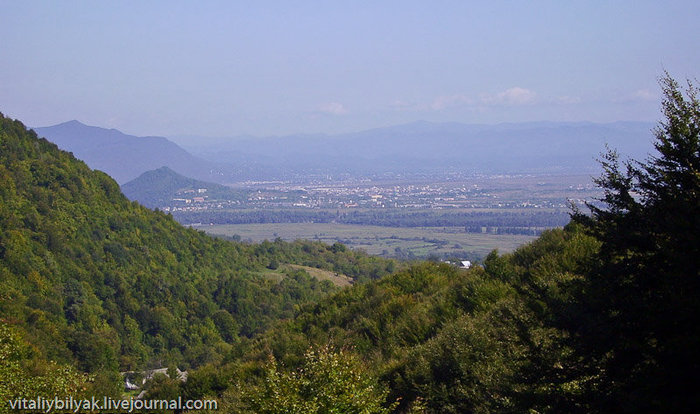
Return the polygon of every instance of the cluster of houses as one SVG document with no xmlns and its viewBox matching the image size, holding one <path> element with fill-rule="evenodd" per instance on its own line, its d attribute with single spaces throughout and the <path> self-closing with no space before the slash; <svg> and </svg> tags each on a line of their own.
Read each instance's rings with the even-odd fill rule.
<svg viewBox="0 0 700 414">
<path fill-rule="evenodd" d="M 455 261 L 445 260 L 444 263 L 454 265 L 460 268 L 464 269 L 468 269 L 472 267 L 472 265 L 471 261 L 466 260 L 460 261 Z"/>
<path fill-rule="evenodd" d="M 173 201 L 180 202 L 188 204 L 193 203 L 200 203 L 204 202 L 207 196 L 203 195 L 204 196 L 197 196 L 185 198 L 174 198 Z M 199 188 L 197 189 L 191 189 L 181 190 L 177 192 L 177 195 L 181 195 L 186 197 L 190 195 L 203 194 L 207 192 L 207 188 Z"/>
</svg>

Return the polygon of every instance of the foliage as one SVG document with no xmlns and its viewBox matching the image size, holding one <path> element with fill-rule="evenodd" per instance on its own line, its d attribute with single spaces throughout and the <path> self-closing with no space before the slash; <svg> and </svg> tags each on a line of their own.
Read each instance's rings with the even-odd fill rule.
<svg viewBox="0 0 700 414">
<path fill-rule="evenodd" d="M 667 73 L 660 81 L 665 97 L 662 107 L 665 119 L 655 130 L 657 154 L 644 162 L 628 161 L 620 167 L 618 154 L 610 150 L 603 159 L 604 174 L 595 182 L 605 190 L 603 207 L 590 206 L 593 214 L 591 219 L 579 214 L 576 219 L 588 226 L 590 232 L 602 242 L 600 259 L 585 287 L 580 312 L 591 316 L 581 321 L 577 331 L 582 356 L 597 363 L 596 368 L 600 374 L 594 392 L 600 395 L 593 407 L 601 411 L 628 411 L 653 410 L 677 412 L 700 406 L 697 390 L 697 373 L 700 368 L 700 335 L 697 328 L 700 323 L 700 244 L 698 240 L 700 229 L 700 106 L 697 87 L 690 82 L 684 92 Z"/>
<path fill-rule="evenodd" d="M 47 361 L 40 356 L 22 337 L 17 330 L 3 322 L 0 322 L 0 412 L 10 412 L 10 401 L 25 398 L 47 397 L 58 396 L 63 397 L 72 396 L 76 398 L 82 395 L 87 395 L 86 391 L 90 385 L 91 378 L 78 372 L 73 368 L 67 365 L 62 365 Z"/>
<path fill-rule="evenodd" d="M 245 390 L 245 394 L 241 398 L 242 406 L 232 408 L 237 412 L 247 412 L 277 414 L 338 413 L 357 414 L 390 413 L 392 407 L 383 407 L 387 392 L 368 372 L 359 359 L 349 350 L 334 350 L 328 346 L 317 349 L 309 349 L 304 355 L 303 365 L 298 369 L 291 372 L 282 371 L 272 355 L 265 368 L 265 376 L 262 384 Z"/>
<path fill-rule="evenodd" d="M 341 291 L 314 304 L 305 305 L 294 320 L 279 323 L 253 341 L 242 342 L 235 347 L 234 356 L 217 371 L 210 369 L 209 373 L 216 378 L 238 378 L 238 382 L 260 387 L 270 378 L 269 352 L 274 356 L 276 373 L 287 382 L 291 373 L 300 372 L 306 364 L 308 349 L 318 349 L 329 343 L 345 348 L 352 347 L 354 353 L 389 392 L 384 402 L 399 401 L 395 411 L 440 412 L 548 411 L 568 410 L 581 387 L 569 373 L 577 366 L 571 347 L 565 344 L 567 333 L 555 325 L 558 310 L 571 299 L 569 289 L 589 267 L 599 245 L 595 239 L 582 233 L 581 226 L 572 225 L 563 230 L 548 231 L 537 241 L 506 256 L 491 255 L 486 263 L 486 269 L 476 268 L 465 271 L 444 264 L 424 262 L 381 279 Z M 229 401 L 243 401 L 250 391 L 238 385 L 221 394 Z M 262 401 L 270 401 L 271 395 L 266 394 Z"/>
</svg>

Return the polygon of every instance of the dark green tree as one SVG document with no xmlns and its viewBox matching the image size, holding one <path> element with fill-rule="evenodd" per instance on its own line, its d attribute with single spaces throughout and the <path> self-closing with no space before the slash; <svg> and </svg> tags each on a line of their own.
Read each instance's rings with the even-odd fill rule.
<svg viewBox="0 0 700 414">
<path fill-rule="evenodd" d="M 665 97 L 662 106 L 664 119 L 655 130 L 655 147 L 659 154 L 642 162 L 632 161 L 620 162 L 616 152 L 610 150 L 602 159 L 604 174 L 595 181 L 604 191 L 603 206 L 590 205 L 591 218 L 575 213 L 574 219 L 585 224 L 602 243 L 599 264 L 588 280 L 581 302 L 579 338 L 584 357 L 596 372 L 590 397 L 596 410 L 606 412 L 664 411 L 669 412 L 693 411 L 700 408 L 697 376 L 700 369 L 700 242 L 700 105 L 697 88 L 690 80 L 684 89 L 667 74 L 659 80 Z"/>
</svg>

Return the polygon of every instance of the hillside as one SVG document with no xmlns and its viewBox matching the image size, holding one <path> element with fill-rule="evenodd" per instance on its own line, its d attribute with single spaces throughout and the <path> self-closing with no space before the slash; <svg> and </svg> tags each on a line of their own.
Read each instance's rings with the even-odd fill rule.
<svg viewBox="0 0 700 414">
<path fill-rule="evenodd" d="M 56 144 L 63 150 L 72 152 L 76 157 L 86 162 L 91 168 L 103 171 L 120 183 L 125 183 L 137 177 L 143 173 L 166 165 L 181 174 L 202 179 L 209 179 L 217 176 L 215 165 L 192 155 L 174 143 L 162 137 L 139 137 L 128 135 L 114 129 L 108 129 L 85 125 L 77 121 L 70 121 L 58 125 L 36 128 L 38 134 Z"/>
<path fill-rule="evenodd" d="M 700 322 L 700 174 L 700 106 L 697 89 L 692 84 L 683 92 L 672 78 L 662 78 L 664 120 L 655 131 L 655 146 L 660 156 L 637 162 L 620 163 L 618 153 L 609 150 L 602 160 L 603 174 L 594 181 L 606 191 L 599 205 L 589 205 L 590 215 L 574 210 L 572 222 L 563 229 L 545 231 L 537 240 L 504 256 L 492 251 L 482 267 L 460 270 L 444 264 L 424 262 L 369 283 L 356 285 L 303 307 L 294 319 L 282 321 L 249 342 L 236 344 L 235 358 L 223 364 L 210 364 L 192 373 L 189 383 L 175 385 L 186 395 L 218 395 L 225 410 L 244 413 L 328 412 L 341 406 L 340 412 L 361 412 L 364 402 L 368 412 L 488 413 L 499 412 L 561 413 L 662 412 L 694 413 L 700 408 L 697 373 L 700 368 L 700 336 L 697 327 Z M 154 387 L 149 395 L 159 397 L 164 389 Z M 362 403 L 351 399 L 362 394 Z"/>
<path fill-rule="evenodd" d="M 290 263 L 327 269 L 357 279 L 381 277 L 394 267 L 393 262 L 313 242 L 284 243 L 280 241 L 253 245 L 213 239 L 201 232 L 181 227 L 170 216 L 149 210 L 123 196 L 116 182 L 102 172 L 90 170 L 87 165 L 26 128 L 21 122 L 0 117 L 0 278 L 3 288 L 0 298 L 0 318 L 30 344 L 37 354 L 48 360 L 75 365 L 82 371 L 95 373 L 172 365 L 186 368 L 222 360 L 235 342 L 261 331 L 273 321 L 292 316 L 297 305 L 320 298 L 336 288 L 329 282 L 319 282 L 302 270 L 292 269 L 279 282 L 263 277 L 262 272 L 273 263 Z"/>
<path fill-rule="evenodd" d="M 570 403 L 583 386 L 578 379 L 549 375 L 550 368 L 558 363 L 570 370 L 572 348 L 565 341 L 567 332 L 551 323 L 558 315 L 557 304 L 567 283 L 578 279 L 589 270 L 599 245 L 595 239 L 585 235 L 580 227 L 571 226 L 565 230 L 548 231 L 534 243 L 506 256 L 490 255 L 485 264 L 487 269 L 461 270 L 445 264 L 423 263 L 374 282 L 353 287 L 304 308 L 294 320 L 280 323 L 253 342 L 240 347 L 241 360 L 216 368 L 210 366 L 192 374 L 194 379 L 204 375 L 216 378 L 210 384 L 220 384 L 233 379 L 240 382 L 236 388 L 203 390 L 205 394 L 221 393 L 223 402 L 234 412 L 246 412 L 246 395 L 263 394 L 264 366 L 269 370 L 270 353 L 284 368 L 300 366 L 308 349 L 321 349 L 329 343 L 335 349 L 343 349 L 365 361 L 367 375 L 378 379 L 381 387 L 387 387 L 387 401 L 400 400 L 399 412 L 422 405 L 430 412 L 526 412 L 531 408 L 539 410 L 559 399 L 554 411 L 571 412 Z M 184 383 L 183 394 L 194 391 Z M 251 370 L 249 364 L 257 365 L 259 370 Z"/>
<path fill-rule="evenodd" d="M 235 190 L 222 185 L 198 180 L 180 175 L 168 167 L 165 166 L 154 170 L 145 172 L 136 178 L 122 185 L 121 190 L 130 200 L 134 200 L 147 207 L 154 208 L 171 205 L 174 199 L 178 198 L 183 199 L 197 196 L 230 201 L 245 199 L 247 192 L 242 190 Z"/>
</svg>

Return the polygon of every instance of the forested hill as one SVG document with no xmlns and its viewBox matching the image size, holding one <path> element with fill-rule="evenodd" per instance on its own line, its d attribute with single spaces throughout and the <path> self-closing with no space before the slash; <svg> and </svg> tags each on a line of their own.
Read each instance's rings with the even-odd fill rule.
<svg viewBox="0 0 700 414">
<path fill-rule="evenodd" d="M 296 305 L 317 299 L 336 288 L 328 282 L 320 282 L 299 270 L 275 270 L 278 264 L 290 263 L 324 268 L 356 278 L 380 277 L 393 268 L 394 262 L 371 257 L 336 246 L 308 242 L 286 243 L 278 241 L 252 245 L 213 239 L 201 232 L 184 228 L 167 215 L 149 210 L 123 196 L 117 183 L 104 173 L 90 170 L 87 165 L 30 131 L 21 122 L 0 117 L 0 319 L 25 340 L 43 358 L 76 365 L 81 371 L 113 373 L 124 370 L 173 365 L 183 368 L 221 360 L 241 337 L 250 336 L 266 327 L 271 321 L 292 316 Z"/>
<path fill-rule="evenodd" d="M 156 208 L 172 204 L 174 198 L 191 197 L 195 195 L 218 199 L 232 200 L 245 199 L 248 193 L 244 190 L 236 190 L 219 184 L 197 180 L 180 175 L 168 167 L 164 166 L 157 169 L 145 172 L 136 178 L 120 186 L 123 192 L 129 199 L 134 200 L 149 208 Z M 206 193 L 197 193 L 202 188 Z M 193 194 L 187 195 L 186 190 Z"/>
<path fill-rule="evenodd" d="M 345 290 L 305 308 L 293 321 L 283 322 L 252 343 L 243 344 L 242 360 L 219 368 L 209 367 L 190 375 L 200 385 L 204 376 L 212 378 L 207 384 L 223 384 L 237 381 L 239 385 L 225 390 L 210 388 L 197 390 L 205 395 L 220 391 L 223 404 L 233 412 L 260 412 L 258 402 L 247 396 L 273 394 L 266 384 L 273 381 L 268 370 L 301 366 L 309 349 L 323 349 L 329 344 L 344 353 L 344 358 L 354 354 L 366 362 L 365 376 L 375 379 L 374 388 L 385 390 L 383 403 L 398 401 L 398 412 L 464 413 L 518 412 L 574 412 L 591 380 L 579 373 L 587 368 L 578 358 L 568 338 L 569 332 L 560 325 L 564 314 L 575 307 L 569 285 L 579 282 L 591 268 L 600 243 L 584 233 L 581 227 L 572 225 L 563 230 L 548 231 L 534 243 L 506 256 L 490 255 L 485 262 L 486 269 L 461 270 L 444 264 L 424 263 L 375 281 Z M 283 389 L 276 401 L 295 400 L 288 389 Z M 183 392 L 194 392 L 193 384 L 183 384 Z M 256 364 L 261 367 L 253 372 L 249 364 Z M 279 366 L 270 363 L 270 352 Z M 333 383 L 340 388 L 349 384 Z"/>
</svg>

